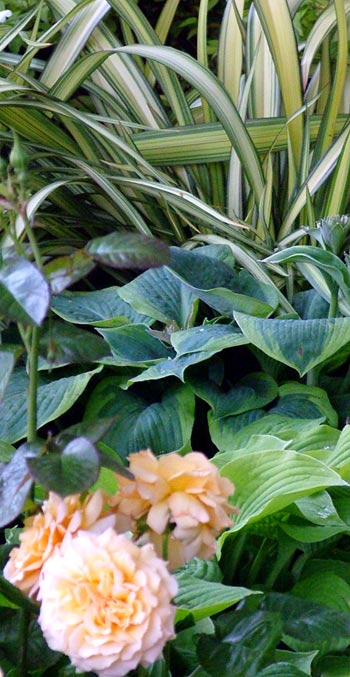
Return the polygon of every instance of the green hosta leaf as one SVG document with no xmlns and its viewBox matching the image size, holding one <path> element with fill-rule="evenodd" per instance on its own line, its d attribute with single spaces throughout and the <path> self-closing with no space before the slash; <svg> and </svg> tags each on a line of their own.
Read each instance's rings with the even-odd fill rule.
<svg viewBox="0 0 350 677">
<path fill-rule="evenodd" d="M 242 448 L 222 452 L 218 452 L 215 456 L 215 465 L 220 469 L 229 462 L 234 459 L 254 452 L 267 451 L 269 452 L 273 450 L 279 451 L 285 449 L 289 443 L 271 435 L 254 435 L 250 440 L 247 446 Z"/>
<path fill-rule="evenodd" d="M 207 416 L 210 435 L 213 442 L 220 451 L 224 451 L 227 449 L 231 449 L 239 432 L 251 426 L 256 422 L 263 420 L 265 417 L 265 411 L 262 409 L 253 409 L 253 410 L 232 416 L 226 416 L 225 418 L 215 419 L 212 411 L 209 411 Z"/>
<path fill-rule="evenodd" d="M 128 381 L 128 385 L 139 382 L 156 380 L 174 376 L 185 382 L 185 370 L 189 367 L 204 361 L 212 357 L 217 353 L 213 352 L 203 351 L 173 358 L 168 358 L 150 367 L 137 376 L 132 378 Z"/>
<path fill-rule="evenodd" d="M 101 371 L 101 366 L 97 369 L 72 376 L 51 380 L 46 377 L 40 377 L 38 389 L 38 428 L 57 418 L 70 409 L 85 389 L 93 375 Z M 28 379 L 25 369 L 14 369 L 12 377 L 0 407 L 0 439 L 12 443 L 17 441 L 26 436 L 27 420 L 27 399 Z"/>
<path fill-rule="evenodd" d="M 256 673 L 255 677 L 281 677 L 283 674 L 283 677 L 305 677 L 305 674 L 309 674 L 311 673 L 306 673 L 295 666 L 289 663 L 285 662 L 280 662 L 269 666 L 260 671 Z"/>
<path fill-rule="evenodd" d="M 329 465 L 333 467 L 340 468 L 344 465 L 349 463 L 349 456 L 350 434 L 350 425 L 346 425 L 341 432 L 340 436 L 335 447 L 329 454 L 327 461 Z"/>
<path fill-rule="evenodd" d="M 97 480 L 100 465 L 98 454 L 94 445 L 86 437 L 78 437 L 68 442 L 62 453 L 48 453 L 39 458 L 27 459 L 27 464 L 36 481 L 49 490 L 55 492 L 60 495 L 65 496 L 85 492 Z"/>
<path fill-rule="evenodd" d="M 262 373 L 250 374 L 244 377 L 232 388 L 228 391 L 224 393 L 212 382 L 198 381 L 192 382 L 196 395 L 205 400 L 212 408 L 212 421 L 236 414 L 264 407 L 277 397 L 278 393 L 278 388 L 274 379 L 267 374 Z"/>
<path fill-rule="evenodd" d="M 231 613 L 220 616 L 216 625 L 217 637 L 200 637 L 197 651 L 200 663 L 208 673 L 214 677 L 219 674 L 223 677 L 254 677 L 261 666 L 266 662 L 265 658 L 273 651 L 280 640 L 282 632 L 282 627 L 277 614 L 258 611 L 247 615 L 243 612 L 234 612 L 235 616 Z"/>
<path fill-rule="evenodd" d="M 211 616 L 235 604 L 246 597 L 251 595 L 262 594 L 257 591 L 250 590 L 242 587 L 231 587 L 216 582 L 212 582 L 198 578 L 185 571 L 180 571 L 177 578 L 179 589 L 174 601 L 177 609 L 176 614 L 176 621 L 180 621 L 190 615 L 192 615 L 195 621 Z"/>
<path fill-rule="evenodd" d="M 119 294 L 122 299 L 133 308 L 136 312 L 145 314 L 161 322 L 176 322 L 177 327 L 186 327 L 194 311 L 194 307 L 196 295 L 190 290 L 166 268 L 162 268 L 156 269 L 150 269 L 140 275 L 134 280 L 120 289 Z"/>
<path fill-rule="evenodd" d="M 125 302 L 119 295 L 120 287 L 113 286 L 108 288 L 97 291 L 89 292 L 71 292 L 67 291 L 52 299 L 51 306 L 55 313 L 69 322 L 77 324 L 85 324 L 97 327 L 109 327 L 138 322 L 147 323 L 149 319 L 146 315 L 142 315 L 134 310 L 130 304 Z"/>
<path fill-rule="evenodd" d="M 116 328 L 98 329 L 111 348 L 113 358 L 113 364 L 127 366 L 146 365 L 172 356 L 173 351 L 165 346 L 159 339 L 154 337 L 150 332 L 149 327 L 145 324 L 132 324 Z"/>
<path fill-rule="evenodd" d="M 86 420 L 118 415 L 118 420 L 102 440 L 113 449 L 124 459 L 130 453 L 142 449 L 150 448 L 156 453 L 187 450 L 189 447 L 194 419 L 194 396 L 190 387 L 182 385 L 168 388 L 161 401 L 152 403 L 138 395 L 120 390 L 117 379 L 111 377 L 102 380 L 93 392 L 88 403 L 86 413 Z"/>
<path fill-rule="evenodd" d="M 45 278 L 35 265 L 23 258 L 19 257 L 12 257 L 4 260 L 0 267 L 0 315 L 8 319 L 28 324 L 41 325 L 46 316 L 49 307 L 50 299 L 50 293 L 48 284 Z"/>
<path fill-rule="evenodd" d="M 214 324 L 206 324 L 199 327 L 194 327 L 181 331 L 176 331 L 170 335 L 171 342 L 176 351 L 178 356 L 200 351 L 212 351 L 219 352 L 227 348 L 246 344 L 249 342 L 240 331 L 230 325 Z"/>
<path fill-rule="evenodd" d="M 288 416 L 279 414 L 266 414 L 262 419 L 253 422 L 245 428 L 237 432 L 235 436 L 230 441 L 230 449 L 236 449 L 243 448 L 249 444 L 250 440 L 253 435 L 275 435 L 284 440 L 290 441 L 300 435 L 307 434 L 323 421 L 323 419 L 316 420 L 298 419 L 293 419 Z"/>
<path fill-rule="evenodd" d="M 294 450 L 304 452 L 320 449 L 329 451 L 327 455 L 327 463 L 331 465 L 328 460 L 332 451 L 335 447 L 338 441 L 340 435 L 340 431 L 333 428 L 328 425 L 317 425 L 309 431 L 302 431 L 294 437 L 292 446 Z"/>
<path fill-rule="evenodd" d="M 318 572 L 316 574 L 306 577 L 294 585 L 291 590 L 291 594 L 303 599 L 333 608 L 340 611 L 349 612 L 350 608 L 350 585 L 341 578 L 332 572 Z"/>
<path fill-rule="evenodd" d="M 59 257 L 54 259 L 44 266 L 44 272 L 49 282 L 51 290 L 53 294 L 59 294 L 65 289 L 90 273 L 95 267 L 92 257 L 81 250 L 79 250 L 70 256 Z"/>
<path fill-rule="evenodd" d="M 331 651 L 341 651 L 350 645 L 350 613 L 337 611 L 326 606 L 320 605 L 285 594 L 271 593 L 264 598 L 261 608 L 281 614 L 283 626 L 283 643 L 296 651 L 312 651 L 318 649 L 322 655 Z"/>
<path fill-rule="evenodd" d="M 338 416 L 330 403 L 326 392 L 321 388 L 310 386 L 295 382 L 288 382 L 279 388 L 279 397 L 275 406 L 270 410 L 272 414 L 283 414 L 295 418 L 305 418 L 316 419 L 323 416 L 331 426 L 337 427 L 338 421 Z"/>
<path fill-rule="evenodd" d="M 294 666 L 301 670 L 303 674 L 311 675 L 311 665 L 313 660 L 317 655 L 318 651 L 304 652 L 294 652 L 283 650 L 277 649 L 275 653 L 275 659 L 282 662 L 282 661 Z"/>
<path fill-rule="evenodd" d="M 312 495 L 301 498 L 295 502 L 298 509 L 306 519 L 315 524 L 323 526 L 344 526 L 344 522 L 340 518 L 330 496 L 326 490 Z"/>
<path fill-rule="evenodd" d="M 305 522 L 294 523 L 291 521 L 286 524 L 281 524 L 281 529 L 291 538 L 300 543 L 308 544 L 319 543 L 328 540 L 341 534 L 349 534 L 349 529 L 345 524 L 342 526 L 321 526 L 311 525 Z"/>
<path fill-rule="evenodd" d="M 346 677 L 349 673 L 350 661 L 349 656 L 327 656 L 318 663 L 321 673 L 322 677 Z"/>
<path fill-rule="evenodd" d="M 13 353 L 5 351 L 0 351 L 0 402 L 4 395 L 12 373 L 15 361 Z"/>
<path fill-rule="evenodd" d="M 320 269 L 321 273 L 325 273 L 334 280 L 338 286 L 343 292 L 346 298 L 349 298 L 350 276 L 346 266 L 339 257 L 331 252 L 322 249 L 318 247 L 309 245 L 305 246 L 294 246 L 280 251 L 265 259 L 271 263 L 290 263 L 294 262 L 310 264 Z"/>
<path fill-rule="evenodd" d="M 40 452 L 40 445 L 28 445 L 24 444 L 19 447 L 9 462 L 0 467 L 0 527 L 7 525 L 17 517 L 21 512 L 26 499 L 32 485 L 32 478 L 29 473 L 26 458 L 30 455 L 34 455 Z"/>
<path fill-rule="evenodd" d="M 73 363 L 80 364 L 96 362 L 110 354 L 108 343 L 98 336 L 90 332 L 74 326 L 70 324 L 57 321 L 52 321 L 42 335 L 40 341 L 40 348 L 39 369 L 50 369 L 54 367 L 59 367 Z"/>
<path fill-rule="evenodd" d="M 108 235 L 91 240 L 86 246 L 85 251 L 92 256 L 95 261 L 108 265 L 114 268 L 141 269 L 163 265 L 169 262 L 170 256 L 170 252 L 168 246 L 163 242 L 155 238 L 143 236 L 137 233 L 127 232 L 116 232 Z"/>
<path fill-rule="evenodd" d="M 234 503 L 240 509 L 231 531 L 236 531 L 242 528 L 245 524 L 278 511 L 302 497 L 316 492 L 326 487 L 346 485 L 341 477 L 335 472 L 319 461 L 303 454 L 288 450 L 274 451 L 255 452 L 242 456 L 226 464 L 221 470 L 222 475 L 228 477 L 235 485 Z M 225 539 L 227 532 L 220 538 Z"/>
<path fill-rule="evenodd" d="M 311 369 L 331 356 L 350 340 L 350 318 L 323 319 L 311 320 L 288 320 L 255 318 L 242 313 L 234 312 L 235 319 L 247 339 L 271 357 L 297 370 L 302 377 Z"/>
<path fill-rule="evenodd" d="M 169 267 L 172 272 L 179 276 L 180 280 L 194 292 L 196 296 L 223 315 L 232 317 L 232 310 L 246 311 L 253 315 L 264 317 L 270 314 L 278 306 L 278 296 L 272 287 L 255 279 L 251 274 L 244 270 L 237 273 L 232 268 L 222 261 L 216 260 L 205 255 L 205 247 L 191 252 L 172 247 L 171 252 L 171 261 Z"/>
</svg>

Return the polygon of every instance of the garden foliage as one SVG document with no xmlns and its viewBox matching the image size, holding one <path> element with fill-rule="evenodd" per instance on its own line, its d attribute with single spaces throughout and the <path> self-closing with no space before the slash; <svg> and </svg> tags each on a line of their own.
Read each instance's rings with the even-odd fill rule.
<svg viewBox="0 0 350 677">
<path fill-rule="evenodd" d="M 0 267 L 0 483 L 1 569 L 18 542 L 23 520 L 37 511 L 50 490 L 63 497 L 92 491 L 111 496 L 130 479 L 128 455 L 149 448 L 157 455 L 200 450 L 234 487 L 232 524 L 218 538 L 215 559 L 192 558 L 176 571 L 176 634 L 154 665 L 137 668 L 141 677 L 287 677 L 347 675 L 350 669 L 350 454 L 350 346 L 349 197 L 350 151 L 348 37 L 349 0 L 313 3 L 300 0 L 230 0 L 223 4 L 218 35 L 213 37 L 208 0 L 199 2 L 196 53 L 187 54 L 171 44 L 171 35 L 178 35 L 178 0 L 166 0 L 154 26 L 134 0 L 47 0 L 29 5 L 24 14 L 16 2 L 0 33 L 1 248 Z M 49 649 L 37 622 L 37 603 L 0 576 L 0 664 L 6 675 L 65 676 L 76 674 L 65 655 Z"/>
</svg>

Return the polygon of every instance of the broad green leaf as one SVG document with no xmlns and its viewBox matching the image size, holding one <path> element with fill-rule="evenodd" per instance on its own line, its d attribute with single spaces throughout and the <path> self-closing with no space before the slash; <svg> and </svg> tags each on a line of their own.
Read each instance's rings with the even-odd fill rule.
<svg viewBox="0 0 350 677">
<path fill-rule="evenodd" d="M 229 607 L 250 595 L 262 594 L 260 592 L 241 587 L 231 587 L 216 582 L 204 581 L 186 572 L 181 572 L 176 576 L 179 587 L 178 592 L 175 598 L 176 610 L 176 621 L 180 621 L 188 616 L 192 615 L 195 621 L 211 616 Z"/>
<path fill-rule="evenodd" d="M 219 352 L 224 349 L 248 343 L 248 342 L 241 332 L 231 325 L 215 324 L 206 324 L 199 327 L 192 327 L 188 329 L 174 332 L 170 336 L 171 343 L 179 356 L 201 351 L 212 351 Z"/>
<path fill-rule="evenodd" d="M 161 401 L 154 401 L 150 404 L 150 399 L 145 399 L 138 395 L 120 390 L 117 379 L 111 377 L 102 380 L 92 393 L 86 409 L 86 420 L 117 415 L 119 419 L 102 440 L 118 453 L 123 460 L 128 454 L 141 449 L 151 448 L 156 454 L 165 452 L 187 450 L 189 447 L 194 419 L 194 396 L 190 387 L 182 385 L 168 388 Z"/>
<path fill-rule="evenodd" d="M 344 465 L 349 463 L 349 455 L 350 433 L 350 425 L 346 425 L 341 432 L 339 438 L 335 447 L 329 454 L 327 459 L 327 463 L 331 466 L 336 468 L 340 468 Z"/>
<path fill-rule="evenodd" d="M 318 571 L 317 574 L 306 577 L 294 585 L 290 592 L 297 597 L 313 602 L 330 607 L 338 611 L 349 612 L 350 608 L 350 585 L 338 576 L 331 572 L 325 572 L 322 574 Z"/>
<path fill-rule="evenodd" d="M 302 377 L 311 369 L 326 360 L 350 340 L 350 318 L 306 320 L 292 320 L 256 318 L 234 311 L 235 320 L 248 340 L 269 356 L 297 370 Z"/>
<path fill-rule="evenodd" d="M 292 441 L 296 437 L 304 434 L 306 435 L 321 423 L 324 419 L 313 420 L 303 419 L 295 419 L 285 415 L 279 414 L 266 414 L 262 419 L 253 422 L 248 426 L 235 434 L 232 438 L 227 448 L 234 449 L 239 449 L 248 445 L 253 435 L 275 435 L 279 437 L 283 440 Z"/>
<path fill-rule="evenodd" d="M 207 414 L 210 436 L 213 442 L 220 451 L 224 451 L 233 447 L 237 435 L 242 431 L 251 426 L 256 422 L 263 421 L 266 415 L 265 409 L 260 408 L 252 409 L 242 413 L 231 416 L 227 416 L 216 420 L 211 410 Z"/>
<path fill-rule="evenodd" d="M 317 655 L 318 651 L 304 652 L 294 652 L 283 650 L 276 649 L 275 656 L 276 660 L 286 662 L 296 667 L 304 673 L 304 674 L 311 675 L 311 665 L 313 660 Z"/>
<path fill-rule="evenodd" d="M 109 345 L 112 353 L 113 364 L 129 366 L 146 365 L 173 356 L 173 351 L 165 346 L 161 341 L 150 333 L 149 327 L 145 324 L 131 324 L 116 328 L 98 329 Z"/>
<path fill-rule="evenodd" d="M 0 351 L 0 402 L 4 395 L 12 373 L 14 366 L 15 362 L 15 358 L 13 353 L 8 351 Z"/>
<path fill-rule="evenodd" d="M 318 664 L 322 672 L 321 673 L 322 677 L 345 677 L 349 674 L 350 664 L 350 660 L 349 656 L 325 656 Z"/>
<path fill-rule="evenodd" d="M 242 456 L 226 464 L 221 470 L 221 474 L 229 478 L 235 485 L 234 503 L 239 509 L 239 513 L 235 518 L 234 524 L 230 531 L 240 530 L 244 525 L 280 510 L 301 498 L 331 486 L 344 486 L 344 482 L 338 474 L 319 461 L 303 454 L 288 450 L 268 452 L 264 451 Z M 225 532 L 221 537 L 222 543 L 229 532 Z"/>
<path fill-rule="evenodd" d="M 312 651 L 319 648 L 319 655 L 335 651 L 340 651 L 346 648 L 350 643 L 350 613 L 336 611 L 326 606 L 320 605 L 285 594 L 271 593 L 265 597 L 261 606 L 267 610 L 281 614 L 283 626 L 283 643 L 296 651 Z"/>
<path fill-rule="evenodd" d="M 215 465 L 220 469 L 230 461 L 241 456 L 255 452 L 266 451 L 270 452 L 270 451 L 275 450 L 276 452 L 287 448 L 288 444 L 289 443 L 271 435 L 253 435 L 250 440 L 247 446 L 233 450 L 229 448 L 229 451 L 219 451 L 215 456 Z"/>
<path fill-rule="evenodd" d="M 99 461 L 99 457 L 95 447 L 86 437 L 77 437 L 70 441 L 65 447 L 61 453 L 52 452 L 38 458 L 27 459 L 27 464 L 35 480 L 49 491 L 53 491 L 61 496 L 65 496 L 85 492 L 97 479 L 100 465 Z"/>
<path fill-rule="evenodd" d="M 216 261 L 205 255 L 205 248 L 201 248 L 192 252 L 185 251 L 177 248 L 171 248 L 171 255 L 170 270 L 202 300 L 221 314 L 231 317 L 233 310 L 248 310 L 253 315 L 265 317 L 270 314 L 278 305 L 278 296 L 272 287 L 253 278 L 251 274 L 243 269 L 238 273 L 221 261 Z"/>
<path fill-rule="evenodd" d="M 284 384 L 279 389 L 279 397 L 274 407 L 270 410 L 271 414 L 281 414 L 296 418 L 303 418 L 316 419 L 321 416 L 325 418 L 327 423 L 332 426 L 336 427 L 338 423 L 338 417 L 330 402 L 327 394 L 323 389 L 313 386 L 308 386 L 302 383 L 290 381 Z"/>
<path fill-rule="evenodd" d="M 338 256 L 331 252 L 311 245 L 301 246 L 297 245 L 275 253 L 266 259 L 267 262 L 276 263 L 306 263 L 318 268 L 328 276 L 332 278 L 344 294 L 345 298 L 349 298 L 350 274 L 345 265 Z"/>
<path fill-rule="evenodd" d="M 130 269 L 143 269 L 151 267 L 157 267 L 168 263 L 170 259 L 170 252 L 168 247 L 165 243 L 158 239 L 144 236 L 140 234 L 124 231 L 126 232 L 115 232 L 105 236 L 93 239 L 86 245 L 85 250 L 96 261 L 115 268 Z"/>
<path fill-rule="evenodd" d="M 207 360 L 215 355 L 217 351 L 200 351 L 202 352 L 193 353 L 172 358 L 169 357 L 151 366 L 140 374 L 128 380 L 128 385 L 135 383 L 161 379 L 174 376 L 185 382 L 185 371 L 191 366 Z"/>
<path fill-rule="evenodd" d="M 119 289 L 119 295 L 123 301 L 130 305 L 135 312 L 144 314 L 152 318 L 161 322 L 175 322 L 178 327 L 186 327 L 192 314 L 196 297 L 195 293 L 190 290 L 168 270 L 162 267 L 162 268 L 148 270 L 137 277 L 131 282 Z"/>
<path fill-rule="evenodd" d="M 329 450 L 329 456 L 327 453 L 327 464 L 331 454 L 338 441 L 340 435 L 340 431 L 334 429 L 334 428 L 327 425 L 317 425 L 309 431 L 305 431 L 301 430 L 300 434 L 296 434 L 293 439 L 292 448 L 296 451 L 306 452 L 310 450 L 319 449 Z M 333 465 L 330 462 L 329 465 Z"/>
<path fill-rule="evenodd" d="M 300 499 L 295 502 L 298 509 L 306 519 L 315 524 L 323 526 L 325 525 L 330 526 L 344 526 L 344 522 L 340 518 L 337 512 L 330 496 L 327 491 L 323 491 Z"/>
<path fill-rule="evenodd" d="M 5 526 L 11 522 L 20 514 L 33 482 L 27 466 L 26 459 L 29 455 L 34 455 L 40 451 L 40 445 L 28 445 L 24 444 L 17 449 L 9 462 L 0 467 L 0 527 Z"/>
<path fill-rule="evenodd" d="M 146 315 L 142 315 L 136 312 L 130 304 L 125 302 L 119 295 L 120 288 L 115 286 L 89 292 L 71 292 L 67 291 L 52 299 L 51 306 L 55 313 L 69 322 L 77 324 L 85 324 L 97 327 L 109 327 L 138 322 L 146 323 L 149 319 Z"/>
<path fill-rule="evenodd" d="M 80 365 L 86 363 L 96 362 L 110 354 L 109 345 L 98 336 L 90 332 L 67 323 L 56 321 L 50 322 L 41 336 L 39 349 L 41 358 L 39 358 L 39 369 L 49 369 L 74 363 Z"/>
<path fill-rule="evenodd" d="M 57 418 L 70 409 L 85 389 L 93 375 L 101 371 L 101 366 L 93 370 L 72 376 L 57 378 L 40 377 L 38 388 L 38 428 Z M 0 439 L 12 443 L 17 441 L 26 436 L 27 420 L 27 400 L 28 378 L 24 369 L 19 368 L 14 370 L 13 374 L 3 400 L 0 404 Z"/>
<path fill-rule="evenodd" d="M 41 325 L 46 316 L 49 307 L 50 299 L 50 295 L 48 283 L 42 274 L 35 265 L 23 258 L 19 257 L 14 257 L 5 259 L 0 266 L 0 313 L 3 317 L 27 324 Z"/>
<path fill-rule="evenodd" d="M 217 634 L 216 638 L 209 636 L 200 638 L 197 651 L 200 663 L 208 673 L 214 677 L 219 674 L 223 677 L 253 677 L 271 654 L 280 640 L 282 632 L 280 620 L 277 614 L 258 611 L 247 615 L 238 611 L 235 624 L 231 623 L 226 630 L 220 626 L 226 620 L 229 613 L 221 616 L 222 621 L 218 620 L 216 626 Z"/>
<path fill-rule="evenodd" d="M 284 662 L 278 662 L 265 668 L 257 673 L 256 672 L 256 677 L 281 677 L 283 674 L 283 677 L 305 677 L 306 673 L 290 663 Z"/>
<path fill-rule="evenodd" d="M 278 396 L 278 388 L 276 383 L 273 378 L 261 372 L 254 374 L 249 374 L 241 379 L 234 387 L 224 393 L 220 388 L 210 381 L 192 381 L 196 395 L 202 398 L 211 406 L 213 415 L 213 420 L 221 419 L 229 416 L 264 407 Z"/>
<path fill-rule="evenodd" d="M 302 522 L 294 523 L 292 520 L 287 523 L 283 523 L 280 525 L 283 532 L 296 541 L 305 544 L 305 547 L 310 547 L 314 544 L 321 543 L 342 534 L 346 535 L 349 534 L 349 529 L 346 525 L 342 526 L 323 526 L 311 525 L 306 522 Z"/>
</svg>

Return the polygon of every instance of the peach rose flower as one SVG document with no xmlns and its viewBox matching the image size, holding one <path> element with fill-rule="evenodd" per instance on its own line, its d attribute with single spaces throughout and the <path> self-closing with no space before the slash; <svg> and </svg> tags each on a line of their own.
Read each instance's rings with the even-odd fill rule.
<svg viewBox="0 0 350 677">
<path fill-rule="evenodd" d="M 34 516 L 27 518 L 24 522 L 24 528 L 20 536 L 20 546 L 13 549 L 3 572 L 5 578 L 35 601 L 39 585 L 39 578 L 43 564 L 52 554 L 56 546 L 61 543 L 67 532 L 73 534 L 81 529 L 102 531 L 115 524 L 115 517 L 106 512 L 104 497 L 100 489 L 93 494 L 89 494 L 83 502 L 78 494 L 63 498 L 52 492 L 42 506 L 42 511 Z"/>
<path fill-rule="evenodd" d="M 174 636 L 174 619 L 175 607 L 170 603 L 177 591 L 177 583 L 167 570 L 165 562 L 157 557 L 151 544 L 139 547 L 124 535 L 119 535 L 111 528 L 99 535 L 82 531 L 72 538 L 68 535 L 43 566 L 39 594 L 41 609 L 38 621 L 50 648 L 66 654 L 78 671 L 95 671 L 99 677 L 122 677 L 141 664 L 146 667 L 156 661 L 161 655 L 165 643 Z"/>
<path fill-rule="evenodd" d="M 229 504 L 227 499 L 234 491 L 234 485 L 226 478 L 221 477 L 217 468 L 201 452 L 192 452 L 182 457 L 176 453 L 164 454 L 157 458 L 149 449 L 129 455 L 130 469 L 135 479 L 131 480 L 118 476 L 120 491 L 108 501 L 117 511 L 117 523 L 134 530 L 141 527 L 142 542 L 152 542 L 160 556 L 162 552 L 162 535 L 170 526 L 174 527 L 168 540 L 168 553 L 169 565 L 173 570 L 195 556 L 205 559 L 211 558 L 216 552 L 216 537 L 226 528 L 232 525 L 231 513 L 236 512 L 235 508 Z M 149 530 L 143 528 L 142 519 L 143 518 Z"/>
</svg>

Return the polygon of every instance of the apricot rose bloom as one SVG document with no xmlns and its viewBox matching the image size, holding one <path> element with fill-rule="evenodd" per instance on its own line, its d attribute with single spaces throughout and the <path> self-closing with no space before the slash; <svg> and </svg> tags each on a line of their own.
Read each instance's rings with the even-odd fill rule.
<svg viewBox="0 0 350 677">
<path fill-rule="evenodd" d="M 174 636 L 174 607 L 170 602 L 177 591 L 176 581 L 168 572 L 165 562 L 156 556 L 152 545 L 139 547 L 124 535 L 118 534 L 111 528 L 99 535 L 82 531 L 73 537 L 67 536 L 43 566 L 40 587 L 41 612 L 38 620 L 49 647 L 68 655 L 73 665 L 80 671 L 95 671 L 99 677 L 122 677 L 141 663 L 145 667 L 156 661 L 161 655 L 165 643 Z"/>
<path fill-rule="evenodd" d="M 226 478 L 221 477 L 217 468 L 201 452 L 192 452 L 182 457 L 176 453 L 164 454 L 157 458 L 149 449 L 129 455 L 130 470 L 134 477 L 134 481 L 118 476 L 120 491 L 108 501 L 117 511 L 117 526 L 122 525 L 133 529 L 137 528 L 136 522 L 144 517 L 149 530 L 142 534 L 141 542 L 152 542 L 158 554 L 162 554 L 162 540 L 160 536 L 170 527 L 174 527 L 169 537 L 168 546 L 169 567 L 173 569 L 183 564 L 195 556 L 205 559 L 211 558 L 216 552 L 216 537 L 227 527 L 233 525 L 229 514 L 236 511 L 228 502 L 228 497 L 234 492 L 234 485 Z"/>
<path fill-rule="evenodd" d="M 60 544 L 67 533 L 75 534 L 80 529 L 101 531 L 115 524 L 115 517 L 107 514 L 105 508 L 105 498 L 99 489 L 93 494 L 89 494 L 83 502 L 79 495 L 73 495 L 63 498 L 52 492 L 42 506 L 42 511 L 34 516 L 27 518 L 24 522 L 24 528 L 20 536 L 20 546 L 12 549 L 9 559 L 3 571 L 4 577 L 30 597 L 35 600 L 38 592 L 40 575 L 43 564 L 52 554 L 56 546 Z"/>
</svg>

